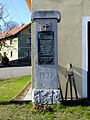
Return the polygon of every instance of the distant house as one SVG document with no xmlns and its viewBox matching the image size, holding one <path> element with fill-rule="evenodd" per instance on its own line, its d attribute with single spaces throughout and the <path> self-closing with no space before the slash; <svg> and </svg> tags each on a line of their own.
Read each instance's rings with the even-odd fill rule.
<svg viewBox="0 0 90 120">
<path fill-rule="evenodd" d="M 0 34 L 0 62 L 2 62 L 2 56 L 5 56 L 6 55 L 9 59 L 10 64 L 23 64 L 27 65 L 25 64 L 30 64 L 31 54 L 31 23 L 27 24 L 24 24 L 19 27 L 12 29 L 2 34 Z"/>
</svg>

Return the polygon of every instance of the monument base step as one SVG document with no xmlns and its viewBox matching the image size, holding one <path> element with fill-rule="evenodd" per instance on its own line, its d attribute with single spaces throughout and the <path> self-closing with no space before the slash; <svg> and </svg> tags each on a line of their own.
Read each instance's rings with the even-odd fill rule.
<svg viewBox="0 0 90 120">
<path fill-rule="evenodd" d="M 51 104 L 60 103 L 60 90 L 56 89 L 47 89 L 49 90 L 45 89 L 33 89 L 32 92 L 32 102 L 35 104 Z"/>
</svg>

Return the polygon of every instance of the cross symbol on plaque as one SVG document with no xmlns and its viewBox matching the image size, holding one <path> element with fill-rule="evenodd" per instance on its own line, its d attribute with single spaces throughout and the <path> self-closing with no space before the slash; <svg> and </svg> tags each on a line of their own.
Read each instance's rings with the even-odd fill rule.
<svg viewBox="0 0 90 120">
<path fill-rule="evenodd" d="M 43 29 L 46 31 L 50 29 L 50 25 L 46 23 L 43 25 Z"/>
</svg>

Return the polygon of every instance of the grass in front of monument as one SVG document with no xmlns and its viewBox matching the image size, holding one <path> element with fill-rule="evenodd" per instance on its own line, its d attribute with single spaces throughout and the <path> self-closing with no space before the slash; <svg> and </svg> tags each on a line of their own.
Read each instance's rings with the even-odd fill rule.
<svg viewBox="0 0 90 120">
<path fill-rule="evenodd" d="M 0 120 L 90 120 L 90 106 L 83 106 L 79 105 L 75 106 L 68 106 L 61 104 L 57 104 L 52 106 L 52 111 L 45 110 L 41 112 L 42 111 L 38 111 L 36 112 L 32 110 L 32 103 L 30 102 L 31 103 L 15 104 L 8 104 L 0 105 Z"/>
<path fill-rule="evenodd" d="M 11 100 L 9 99 L 12 99 L 25 85 L 31 80 L 31 76 L 22 76 L 24 77 L 20 77 L 8 79 L 0 79 L 0 102 L 6 102 Z"/>
<path fill-rule="evenodd" d="M 23 86 L 27 84 L 27 83 L 31 78 L 31 76 L 23 76 L 25 77 L 21 77 L 9 79 L 0 79 L 0 120 L 73 120 L 90 120 L 90 101 L 84 100 L 83 101 L 79 101 L 79 105 L 76 100 L 75 104 L 74 104 L 70 102 L 63 103 L 57 104 L 51 106 L 52 109 L 46 109 L 42 111 L 41 108 L 39 111 L 33 110 L 33 106 L 31 102 L 30 103 L 20 102 L 22 101 L 15 103 L 6 102 L 4 101 L 9 101 L 13 96 L 23 88 Z"/>
</svg>

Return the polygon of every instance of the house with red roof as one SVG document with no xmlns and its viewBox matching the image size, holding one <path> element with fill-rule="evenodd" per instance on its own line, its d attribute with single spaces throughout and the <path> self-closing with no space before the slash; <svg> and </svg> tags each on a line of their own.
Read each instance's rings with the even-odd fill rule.
<svg viewBox="0 0 90 120">
<path fill-rule="evenodd" d="M 26 64 L 24 65 L 30 64 L 31 54 L 31 23 L 27 24 L 23 24 L 19 27 L 12 29 L 4 33 L 0 34 L 0 62 L 2 62 L 2 56 L 7 56 L 9 60 L 9 63 L 12 64 Z"/>
</svg>

